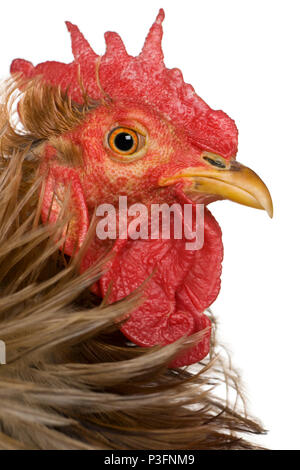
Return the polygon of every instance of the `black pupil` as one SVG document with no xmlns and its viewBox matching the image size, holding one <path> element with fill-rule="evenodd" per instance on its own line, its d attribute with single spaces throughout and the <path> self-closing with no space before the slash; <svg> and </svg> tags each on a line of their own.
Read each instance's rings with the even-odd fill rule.
<svg viewBox="0 0 300 470">
<path fill-rule="evenodd" d="M 133 148 L 134 144 L 134 140 L 132 136 L 128 133 L 124 132 L 120 132 L 116 137 L 115 136 L 114 143 L 117 149 L 124 152 L 130 151 Z"/>
</svg>

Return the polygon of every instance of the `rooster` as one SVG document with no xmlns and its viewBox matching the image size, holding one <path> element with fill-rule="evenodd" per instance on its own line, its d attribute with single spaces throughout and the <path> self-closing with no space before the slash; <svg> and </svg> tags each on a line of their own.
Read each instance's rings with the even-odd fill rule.
<svg viewBox="0 0 300 470">
<path fill-rule="evenodd" d="M 234 121 L 221 111 L 212 110 L 195 92 L 191 85 L 186 84 L 179 69 L 167 69 L 164 64 L 161 42 L 164 13 L 161 9 L 149 32 L 141 53 L 136 57 L 129 56 L 119 34 L 108 32 L 105 36 L 107 49 L 103 56 L 97 56 L 76 26 L 67 21 L 67 27 L 71 35 L 74 60 L 71 64 L 47 62 L 34 66 L 26 60 L 16 59 L 11 66 L 11 72 L 22 81 L 21 89 L 28 83 L 35 83 L 18 106 L 21 121 L 31 133 L 30 121 L 44 143 L 40 152 L 40 172 L 45 178 L 41 212 L 44 223 L 54 223 L 59 219 L 64 201 L 69 195 L 72 212 L 63 249 L 71 257 L 86 241 L 93 216 L 101 204 L 114 205 L 116 216 L 120 219 L 119 196 L 126 196 L 129 205 L 143 203 L 148 209 L 154 204 L 176 204 L 183 209 L 185 204 L 190 204 L 194 215 L 198 204 L 204 204 L 204 244 L 195 250 L 188 250 L 185 245 L 190 240 L 185 236 L 178 240 L 172 232 L 170 239 L 163 239 L 161 234 L 155 239 L 132 239 L 127 229 L 125 237 L 118 233 L 115 240 L 100 240 L 95 233 L 89 243 L 80 268 L 83 273 L 109 250 L 115 255 L 107 263 L 104 275 L 91 287 L 94 293 L 111 304 L 125 298 L 143 285 L 143 299 L 123 321 L 120 327 L 124 335 L 134 344 L 145 347 L 170 344 L 182 337 L 203 332 L 197 344 L 178 354 L 169 366 L 176 367 L 192 364 L 203 359 L 209 353 L 211 325 L 205 311 L 214 301 L 219 293 L 223 247 L 220 227 L 207 208 L 208 203 L 224 199 L 266 211 L 272 217 L 272 202 L 268 189 L 256 173 L 236 161 L 238 134 Z M 40 97 L 39 106 L 27 108 Z M 55 119 L 48 119 L 54 109 Z"/>
</svg>

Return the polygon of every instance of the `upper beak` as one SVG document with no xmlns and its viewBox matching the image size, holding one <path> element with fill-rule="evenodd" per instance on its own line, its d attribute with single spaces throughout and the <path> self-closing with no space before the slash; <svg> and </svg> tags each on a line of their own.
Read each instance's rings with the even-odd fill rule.
<svg viewBox="0 0 300 470">
<path fill-rule="evenodd" d="M 264 210 L 266 210 L 272 219 L 273 213 L 273 206 L 271 197 L 268 188 L 257 174 L 249 168 L 233 160 L 228 168 L 221 169 L 205 167 L 194 167 L 183 170 L 170 177 L 161 178 L 160 183 L 161 186 L 167 186 L 176 182 L 180 179 L 186 179 L 192 183 L 189 187 L 189 191 L 214 195 L 248 206 Z M 210 161 L 217 156 L 211 153 Z"/>
</svg>

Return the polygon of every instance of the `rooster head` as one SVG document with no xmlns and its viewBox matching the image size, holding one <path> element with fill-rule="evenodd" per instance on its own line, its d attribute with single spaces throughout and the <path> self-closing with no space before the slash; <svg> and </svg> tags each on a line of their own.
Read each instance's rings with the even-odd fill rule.
<svg viewBox="0 0 300 470">
<path fill-rule="evenodd" d="M 166 69 L 161 46 L 164 13 L 161 9 L 150 30 L 141 53 L 136 57 L 129 56 L 118 34 L 109 32 L 105 35 L 107 50 L 101 57 L 96 54 L 75 25 L 66 23 L 71 36 L 74 59 L 72 63 L 45 62 L 34 67 L 30 62 L 19 59 L 13 61 L 10 71 L 29 81 L 39 76 L 40 81 L 32 96 L 45 86 L 49 87 L 40 100 L 41 111 L 32 110 L 31 114 L 38 113 L 41 127 L 51 128 L 41 156 L 42 166 L 48 170 L 42 213 L 44 220 L 56 221 L 60 211 L 60 204 L 67 186 L 71 186 L 75 217 L 66 242 L 66 252 L 72 254 L 75 243 L 84 241 L 92 214 L 99 205 L 108 203 L 117 207 L 119 195 L 127 196 L 129 204 L 140 202 L 146 205 L 154 203 L 209 203 L 218 199 L 226 199 L 266 211 L 272 216 L 272 202 L 268 189 L 256 173 L 236 161 L 238 134 L 235 123 L 222 111 L 212 110 L 195 92 L 192 86 L 185 83 L 179 69 Z M 203 312 L 215 299 L 219 291 L 222 254 L 221 230 L 209 211 L 205 208 L 204 246 L 196 252 L 186 252 L 183 240 L 118 240 L 114 242 L 115 257 L 107 272 L 92 289 L 102 297 L 112 286 L 109 300 L 113 302 L 128 295 L 152 275 L 145 288 L 145 303 L 135 310 L 122 327 L 124 334 L 136 344 L 144 346 L 170 343 L 182 336 L 203 330 L 207 332 L 198 344 L 174 360 L 173 365 L 184 365 L 198 361 L 208 353 L 210 322 Z M 91 243 L 89 252 L 82 266 L 83 271 L 102 253 L 105 243 L 95 238 Z M 69 124 L 48 126 L 50 108 L 59 116 L 58 123 L 68 121 L 65 109 L 70 113 Z M 19 108 L 20 117 L 26 129 L 26 114 L 21 100 Z M 44 101 L 52 89 L 58 90 L 56 99 Z M 60 156 L 71 153 L 71 164 Z M 75 154 L 80 157 L 75 163 Z"/>
</svg>

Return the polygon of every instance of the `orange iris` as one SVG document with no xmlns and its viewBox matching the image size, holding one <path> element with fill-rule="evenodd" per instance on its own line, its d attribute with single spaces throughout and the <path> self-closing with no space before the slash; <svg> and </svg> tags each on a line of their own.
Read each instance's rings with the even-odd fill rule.
<svg viewBox="0 0 300 470">
<path fill-rule="evenodd" d="M 137 133 L 133 130 L 128 128 L 120 127 L 113 130 L 110 134 L 108 138 L 108 142 L 111 149 L 116 153 L 123 155 L 130 155 L 136 152 L 137 148 L 138 150 L 139 141 Z"/>
</svg>

